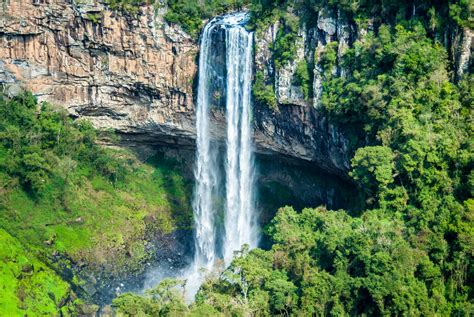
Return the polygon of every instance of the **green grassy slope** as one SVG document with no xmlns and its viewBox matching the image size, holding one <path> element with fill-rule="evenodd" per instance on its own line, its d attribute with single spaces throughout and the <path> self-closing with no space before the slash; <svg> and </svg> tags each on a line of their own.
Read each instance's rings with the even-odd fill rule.
<svg viewBox="0 0 474 317">
<path fill-rule="evenodd" d="M 0 316 L 20 316 L 55 315 L 58 311 L 58 307 L 63 306 L 62 312 L 67 315 L 69 310 L 66 304 L 70 304 L 70 288 L 69 284 L 65 282 L 53 271 L 26 250 L 20 242 L 3 229 L 0 229 L 0 301 Z"/>
<path fill-rule="evenodd" d="M 17 272 L 22 270 L 21 260 L 24 254 L 31 254 L 30 262 L 39 257 L 58 272 L 70 271 L 73 266 L 80 266 L 91 272 L 106 272 L 114 276 L 123 276 L 142 271 L 144 262 L 149 261 L 151 256 L 149 245 L 154 234 L 168 234 L 178 228 L 188 228 L 190 223 L 190 183 L 181 176 L 180 164 L 161 156 L 154 157 L 147 163 L 140 162 L 133 153 L 122 149 L 101 148 L 94 143 L 99 133 L 85 122 L 73 122 L 63 111 L 46 104 L 38 104 L 33 96 L 25 94 L 12 99 L 0 98 L 0 227 L 10 232 L 1 232 L 0 249 L 7 256 L 11 247 L 19 260 L 5 259 L 10 265 L 0 271 L 7 278 L 8 296 L 3 296 L 4 305 L 0 305 L 13 312 L 16 308 L 19 313 L 28 297 L 23 300 L 22 288 L 33 287 L 36 293 L 32 298 L 49 298 L 48 292 L 34 283 L 49 283 L 45 289 L 53 288 L 55 300 L 30 305 L 42 307 L 49 312 L 65 304 L 60 300 L 70 287 L 50 270 L 27 279 L 19 278 Z M 68 282 L 80 288 L 83 283 L 77 276 L 72 276 Z M 22 244 L 10 243 L 17 240 Z M 47 266 L 38 264 L 38 268 Z"/>
</svg>

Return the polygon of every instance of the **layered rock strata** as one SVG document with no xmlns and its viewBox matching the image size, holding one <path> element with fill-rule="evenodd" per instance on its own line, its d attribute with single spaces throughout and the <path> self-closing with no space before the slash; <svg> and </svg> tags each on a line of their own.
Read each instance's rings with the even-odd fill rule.
<svg viewBox="0 0 474 317">
<path fill-rule="evenodd" d="M 183 147 L 193 147 L 195 138 L 195 104 L 193 100 L 193 84 L 196 78 L 197 42 L 176 26 L 168 25 L 163 18 L 166 8 L 142 7 L 137 15 L 129 15 L 112 11 L 98 1 L 75 1 L 57 0 L 43 1 L 17 0 L 3 2 L 0 18 L 0 82 L 6 94 L 14 94 L 23 89 L 31 90 L 41 100 L 65 107 L 72 116 L 89 119 L 97 128 L 111 128 L 121 134 L 124 141 L 130 144 L 169 145 Z M 322 168 L 344 175 L 348 167 L 347 143 L 329 123 L 316 112 L 301 98 L 297 87 L 291 86 L 291 69 L 277 74 L 279 103 L 293 104 L 277 114 L 265 109 L 255 108 L 256 147 L 258 152 L 274 154 L 317 162 Z M 213 135 L 217 138 L 223 138 L 225 119 L 224 109 L 216 102 L 212 117 Z M 258 48 L 255 64 L 269 62 L 272 57 L 268 47 L 273 37 L 262 39 L 269 44 Z M 308 49 L 307 37 L 302 36 L 304 49 L 299 49 L 298 54 L 303 55 Z"/>
</svg>

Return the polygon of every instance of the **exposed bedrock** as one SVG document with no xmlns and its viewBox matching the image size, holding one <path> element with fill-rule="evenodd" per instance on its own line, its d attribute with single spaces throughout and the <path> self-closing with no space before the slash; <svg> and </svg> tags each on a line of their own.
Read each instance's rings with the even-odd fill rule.
<svg viewBox="0 0 474 317">
<path fill-rule="evenodd" d="M 193 84 L 196 76 L 198 44 L 178 27 L 169 25 L 162 20 L 166 8 L 158 9 L 144 7 L 136 17 L 126 16 L 111 11 L 101 5 L 77 4 L 64 0 L 53 0 L 46 4 L 35 4 L 30 0 L 4 1 L 0 18 L 0 82 L 7 94 L 15 94 L 22 88 L 30 90 L 42 100 L 65 107 L 73 116 L 89 119 L 96 127 L 115 129 L 129 145 L 167 145 L 193 148 L 195 136 L 195 104 L 193 100 Z M 255 136 L 257 152 L 270 153 L 317 162 L 321 168 L 343 175 L 348 167 L 348 159 L 346 141 L 313 107 L 294 99 L 277 114 L 267 109 L 255 108 Z M 223 137 L 224 113 L 220 105 L 219 82 L 216 82 L 216 105 L 213 115 L 213 134 L 218 138 Z M 285 81 L 283 73 L 278 85 L 278 91 L 284 90 Z M 216 78 L 224 72 L 216 62 Z M 215 50 L 217 62 L 221 48 L 217 46 Z M 257 67 L 262 61 L 262 56 L 257 55 Z"/>
<path fill-rule="evenodd" d="M 195 60 L 198 48 L 195 42 L 184 32 L 163 22 L 161 8 L 156 13 L 153 7 L 144 7 L 137 17 L 124 16 L 108 10 L 101 5 L 74 4 L 64 0 L 52 0 L 45 4 L 34 5 L 31 0 L 17 0 L 3 2 L 0 20 L 0 82 L 6 85 L 6 93 L 13 93 L 21 87 L 29 89 L 41 99 L 63 106 L 74 116 L 90 119 L 97 127 L 114 129 L 121 133 L 137 134 L 137 141 L 146 140 L 154 141 L 160 136 L 192 139 L 194 135 L 194 107 L 192 99 L 192 85 L 196 70 Z"/>
<path fill-rule="evenodd" d="M 167 24 L 163 17 L 167 8 L 142 7 L 137 16 L 129 16 L 109 10 L 97 1 L 51 0 L 47 1 L 6 0 L 0 6 L 0 83 L 7 94 L 16 94 L 22 87 L 30 90 L 41 99 L 65 107 L 73 116 L 89 119 L 96 127 L 115 129 L 127 144 L 135 146 L 150 145 L 162 145 L 190 148 L 194 147 L 196 129 L 193 84 L 196 80 L 198 43 L 177 26 Z M 279 26 L 278 21 L 255 37 L 255 72 L 263 72 L 266 81 L 274 87 L 280 111 L 274 111 L 264 106 L 256 106 L 254 110 L 255 141 L 257 152 L 305 160 L 332 174 L 346 177 L 352 152 L 342 127 L 331 123 L 321 108 L 322 75 L 317 60 L 329 42 L 336 41 L 338 61 L 344 50 L 370 30 L 370 20 L 366 29 L 360 29 L 337 12 L 323 10 L 318 13 L 317 22 L 311 29 L 303 25 L 299 29 L 294 60 L 276 70 L 273 63 L 272 48 Z M 216 138 L 223 139 L 225 119 L 222 86 L 225 81 L 225 61 L 223 32 L 218 32 L 212 36 L 222 39 L 222 44 L 215 47 L 214 105 L 211 131 Z M 455 41 L 456 74 L 462 74 L 471 60 L 473 33 L 466 29 Z M 310 98 L 305 98 L 301 88 L 295 82 L 296 65 L 305 59 L 308 65 L 314 65 Z M 337 64 L 333 72 L 344 77 L 344 69 Z"/>
</svg>

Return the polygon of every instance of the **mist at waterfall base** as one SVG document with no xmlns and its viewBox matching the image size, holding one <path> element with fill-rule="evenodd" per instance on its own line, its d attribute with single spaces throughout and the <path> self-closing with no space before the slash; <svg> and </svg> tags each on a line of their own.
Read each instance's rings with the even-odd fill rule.
<svg viewBox="0 0 474 317">
<path fill-rule="evenodd" d="M 218 266 L 229 265 L 235 252 L 241 249 L 245 243 L 252 248 L 257 246 L 259 238 L 254 192 L 255 174 L 252 139 L 251 108 L 251 90 L 253 33 L 245 30 L 245 24 L 248 20 L 248 14 L 240 12 L 214 18 L 205 27 L 202 34 L 200 48 L 196 121 L 197 137 L 196 141 L 195 182 L 195 189 L 193 201 L 193 210 L 195 223 L 194 236 L 194 255 L 189 266 L 178 272 L 171 266 L 164 263 L 148 275 L 145 287 L 152 287 L 165 277 L 174 277 L 186 280 L 186 295 L 188 302 L 193 299 L 206 275 L 214 271 Z M 218 141 L 212 138 L 211 109 L 217 107 L 215 97 L 211 88 L 213 80 L 221 80 L 225 77 L 224 89 L 226 120 L 226 140 L 225 147 L 219 146 Z M 216 32 L 223 32 L 225 39 L 225 74 L 219 74 L 216 70 L 218 60 L 214 59 L 217 43 L 213 42 Z"/>
</svg>

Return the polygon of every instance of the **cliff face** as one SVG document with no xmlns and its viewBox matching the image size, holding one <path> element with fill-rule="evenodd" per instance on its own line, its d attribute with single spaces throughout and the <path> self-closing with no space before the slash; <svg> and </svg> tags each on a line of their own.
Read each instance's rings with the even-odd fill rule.
<svg viewBox="0 0 474 317">
<path fill-rule="evenodd" d="M 332 71 L 333 76 L 345 76 L 346 70 L 342 66 L 341 59 L 344 53 L 357 40 L 363 40 L 367 33 L 374 30 L 372 21 L 368 20 L 364 28 L 357 26 L 355 22 L 340 12 L 323 8 L 317 15 L 312 26 L 303 25 L 298 28 L 295 45 L 296 49 L 291 61 L 285 63 L 277 68 L 274 61 L 274 52 L 281 21 L 277 21 L 255 37 L 255 64 L 256 72 L 261 72 L 265 82 L 273 87 L 278 105 L 278 110 L 271 110 L 265 107 L 256 108 L 256 141 L 263 149 L 271 149 L 277 152 L 315 162 L 317 166 L 336 174 L 344 174 L 350 167 L 350 161 L 353 151 L 344 126 L 333 124 L 322 108 L 321 101 L 323 86 L 323 69 L 321 65 L 321 57 L 331 42 L 336 54 L 335 66 Z M 465 74 L 473 63 L 472 52 L 474 45 L 474 33 L 470 28 L 458 29 L 446 29 L 442 41 L 448 51 L 452 62 L 455 81 Z M 309 93 L 305 94 L 298 79 L 298 65 L 311 65 Z"/>
<path fill-rule="evenodd" d="M 110 11 L 96 1 L 71 1 L 60 0 L 44 1 L 19 0 L 3 2 L 0 18 L 0 82 L 7 94 L 15 94 L 22 88 L 30 90 L 42 100 L 63 106 L 74 116 L 89 119 L 96 127 L 116 129 L 126 141 L 143 144 L 165 144 L 181 146 L 193 146 L 195 135 L 195 106 L 193 102 L 193 83 L 196 79 L 198 44 L 178 27 L 168 25 L 163 19 L 164 10 L 144 6 L 136 17 Z M 277 75 L 278 79 L 277 90 L 280 103 L 293 104 L 276 113 L 266 109 L 255 108 L 256 130 L 256 147 L 259 152 L 278 154 L 318 162 L 322 168 L 342 174 L 348 167 L 348 160 L 346 143 L 332 126 L 304 101 L 291 84 L 291 68 Z M 269 45 L 262 45 L 258 42 L 257 66 L 270 65 L 271 55 L 269 48 L 272 38 L 270 32 L 263 40 Z M 223 137 L 224 113 L 222 107 L 215 107 L 213 116 L 214 126 L 213 133 L 218 138 Z"/>
<path fill-rule="evenodd" d="M 279 107 L 277 111 L 264 108 L 256 109 L 257 124 L 258 128 L 256 132 L 257 143 L 266 144 L 265 148 L 275 148 L 281 153 L 291 156 L 295 156 L 314 162 L 325 170 L 338 174 L 342 174 L 349 169 L 351 154 L 349 143 L 343 132 L 343 127 L 334 126 L 321 110 L 320 101 L 322 90 L 322 70 L 316 61 L 329 43 L 335 40 L 338 44 L 337 53 L 340 57 L 344 51 L 355 39 L 357 35 L 353 27 L 336 13 L 331 14 L 322 10 L 318 15 L 316 27 L 308 28 L 303 25 L 298 31 L 296 43 L 296 54 L 290 62 L 286 63 L 277 69 L 272 61 L 272 50 L 281 22 L 276 22 L 261 34 L 257 34 L 256 38 L 255 53 L 256 71 L 264 74 L 265 82 L 272 82 Z M 308 89 L 313 90 L 306 97 L 296 79 L 296 75 L 298 64 L 304 61 L 308 65 L 314 65 L 311 81 L 313 85 Z M 345 71 L 341 68 L 336 66 L 335 70 L 340 76 Z M 280 137 L 275 138 L 271 136 L 276 134 Z"/>
<path fill-rule="evenodd" d="M 137 17 L 125 16 L 108 10 L 101 5 L 91 5 L 84 1 L 79 5 L 64 0 L 44 1 L 18 0 L 4 2 L 0 19 L 0 83 L 5 84 L 7 93 L 13 93 L 22 87 L 30 90 L 42 100 L 64 106 L 74 116 L 88 118 L 98 127 L 115 129 L 122 133 L 141 134 L 152 140 L 161 135 L 163 143 L 169 139 L 190 139 L 194 135 L 193 116 L 192 85 L 196 70 L 195 60 L 198 48 L 194 41 L 185 33 L 164 23 L 162 18 L 163 14 L 145 6 Z"/>
<path fill-rule="evenodd" d="M 1 6 L 0 25 L 0 82 L 7 93 L 14 94 L 22 87 L 32 91 L 42 100 L 64 106 L 73 116 L 87 118 L 98 128 L 112 128 L 122 135 L 122 139 L 132 144 L 160 144 L 193 147 L 195 136 L 195 110 L 193 88 L 196 79 L 198 44 L 178 27 L 168 25 L 163 18 L 166 8 L 142 7 L 136 17 L 110 11 L 98 1 L 36 0 L 5 0 Z M 336 41 L 338 58 L 357 38 L 362 38 L 367 31 L 359 29 L 337 12 L 322 11 L 318 14 L 316 26 L 309 28 L 304 26 L 299 29 L 294 60 L 275 70 L 272 51 L 279 24 L 275 23 L 262 33 L 255 36 L 255 69 L 264 73 L 265 79 L 273 85 L 279 106 L 278 112 L 265 107 L 255 107 L 255 140 L 257 151 L 311 161 L 324 170 L 344 176 L 349 168 L 351 152 L 343 127 L 332 125 L 321 109 L 320 100 L 322 89 L 322 70 L 316 61 L 329 42 Z M 454 41 L 459 49 L 453 53 L 458 75 L 467 69 L 470 61 L 473 33 L 467 30 Z M 310 98 L 305 98 L 301 87 L 294 82 L 298 63 L 304 60 L 313 66 Z M 212 119 L 212 132 L 216 138 L 224 138 L 225 112 L 217 97 Z M 345 70 L 336 66 L 333 72 L 343 76 Z"/>
</svg>

